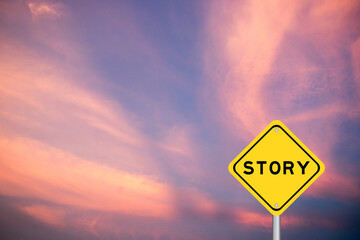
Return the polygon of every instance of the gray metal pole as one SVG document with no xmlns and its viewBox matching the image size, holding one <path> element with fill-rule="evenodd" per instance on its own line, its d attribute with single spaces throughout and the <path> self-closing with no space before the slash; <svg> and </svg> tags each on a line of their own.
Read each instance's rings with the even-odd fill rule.
<svg viewBox="0 0 360 240">
<path fill-rule="evenodd" d="M 281 224 L 280 215 L 278 216 L 273 215 L 273 240 L 280 240 L 280 230 Z"/>
</svg>

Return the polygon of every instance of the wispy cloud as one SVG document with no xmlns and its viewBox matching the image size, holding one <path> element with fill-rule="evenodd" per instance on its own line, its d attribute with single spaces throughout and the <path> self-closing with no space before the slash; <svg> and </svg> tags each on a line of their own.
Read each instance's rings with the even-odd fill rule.
<svg viewBox="0 0 360 240">
<path fill-rule="evenodd" d="M 27 206 L 20 209 L 25 212 L 27 214 L 35 218 L 44 223 L 56 226 L 61 226 L 64 224 L 65 212 L 61 211 L 62 210 L 57 210 L 53 208 L 40 205 L 35 205 L 31 206 Z"/>
<path fill-rule="evenodd" d="M 265 124 L 271 120 L 267 114 L 267 103 L 264 99 L 264 86 L 266 83 L 266 77 L 271 73 L 272 65 L 274 61 L 279 47 L 286 33 L 291 26 L 297 9 L 297 3 L 282 1 L 270 1 L 265 3 L 261 3 L 257 1 L 237 2 L 233 2 L 227 1 L 220 4 L 213 3 L 209 17 L 209 24 L 208 28 L 216 47 L 215 50 L 216 61 L 208 59 L 209 73 L 219 77 L 215 79 L 218 89 L 218 95 L 221 102 L 221 106 L 230 114 L 229 119 L 233 119 L 232 123 L 241 129 L 243 133 L 247 132 L 254 136 Z M 218 72 L 213 72 L 214 69 L 220 71 L 220 77 Z M 212 47 L 208 51 L 214 51 Z"/>
<path fill-rule="evenodd" d="M 1 139 L 1 148 L 5 150 L 1 153 L 2 158 L 1 167 L 1 194 L 10 196 L 33 197 L 60 204 L 92 209 L 107 211 L 116 211 L 136 215 L 144 216 L 163 217 L 167 218 L 171 216 L 170 194 L 167 186 L 145 176 L 130 174 L 114 169 L 105 166 L 101 164 L 89 162 L 70 154 L 32 140 L 15 138 L 10 140 L 6 139 Z M 31 211 L 32 208 L 28 208 L 28 213 L 37 215 L 37 211 Z M 40 219 L 42 217 L 40 210 Z"/>
<path fill-rule="evenodd" d="M 190 154 L 187 132 L 180 126 L 168 131 L 164 139 L 155 140 L 156 144 L 152 144 L 149 137 L 140 131 L 142 123 L 136 114 L 126 110 L 118 103 L 80 83 L 78 74 L 91 78 L 92 72 L 84 69 L 75 69 L 68 65 L 69 62 L 86 61 L 86 57 L 78 51 L 72 52 L 73 45 L 66 39 L 46 38 L 46 29 L 38 30 L 36 25 L 29 30 L 34 31 L 35 37 L 40 43 L 50 47 L 55 54 L 60 53 L 66 56 L 65 60 L 48 59 L 30 47 L 21 45 L 21 50 L 7 39 L 0 46 L 4 51 L 1 58 L 0 80 L 1 102 L 1 147 L 7 151 L 1 151 L 1 195 L 40 199 L 56 204 L 100 211 L 109 211 L 138 216 L 144 216 L 165 219 L 172 218 L 174 211 L 172 195 L 167 184 L 157 178 L 155 173 L 159 173 L 158 164 L 153 158 L 150 147 L 156 147 L 155 151 L 170 151 L 185 155 Z M 21 206 L 24 212 L 52 225 L 60 225 L 67 214 L 47 206 L 37 205 Z M 29 4 L 34 14 L 55 14 L 56 6 L 55 5 Z M 61 48 L 57 43 L 62 41 Z"/>
<path fill-rule="evenodd" d="M 305 1 L 297 3 L 279 0 L 263 2 L 251 1 L 226 1 L 184 5 L 173 2 L 150 4 L 131 2 L 104 2 L 9 1 L 0 3 L 0 177 L 0 206 L 17 216 L 13 222 L 0 221 L 9 225 L 9 229 L 26 229 L 27 224 L 14 227 L 18 222 L 32 221 L 44 235 L 28 235 L 44 238 L 50 233 L 78 233 L 77 239 L 105 238 L 134 239 L 209 239 L 230 238 L 237 235 L 244 237 L 253 230 L 260 240 L 271 231 L 271 217 L 245 190 L 234 193 L 226 167 L 231 158 L 225 157 L 239 151 L 273 119 L 280 119 L 326 164 L 326 171 L 304 195 L 303 201 L 319 201 L 325 205 L 332 199 L 346 209 L 359 199 L 359 179 L 354 172 L 356 152 L 339 160 L 333 150 L 343 140 L 356 142 L 356 132 L 339 129 L 345 120 L 357 123 L 359 115 L 359 34 L 354 22 L 358 22 L 359 5 L 357 1 Z M 282 219 L 284 227 L 290 231 L 319 228 L 342 231 L 344 225 L 339 226 L 332 220 L 337 213 L 313 213 L 315 221 L 308 221 L 307 210 L 295 213 L 287 210 Z M 204 53 L 205 68 L 198 62 Z"/>
<path fill-rule="evenodd" d="M 360 98 L 360 52 L 360 36 L 351 46 L 352 60 L 352 64 L 354 77 L 356 84 L 357 93 L 357 97 Z M 359 109 L 356 109 L 357 112 L 355 114 L 353 111 L 352 116 L 354 115 L 359 116 Z"/>
<path fill-rule="evenodd" d="M 310 192 L 318 196 L 325 194 L 328 198 L 334 187 L 342 192 L 341 197 L 331 193 L 331 198 L 344 199 L 359 198 L 357 180 L 337 172 L 338 161 L 334 159 L 332 150 L 344 133 L 336 130 L 341 119 L 356 118 L 359 103 L 357 73 L 357 36 L 358 31 L 353 23 L 359 20 L 356 14 L 360 5 L 355 1 L 346 1 L 342 2 L 332 1 L 328 4 L 324 2 L 303 2 L 299 3 L 275 1 L 270 1 L 265 4 L 256 1 L 230 2 L 213 3 L 208 16 L 208 31 L 211 37 L 208 41 L 208 47 L 204 50 L 206 54 L 205 58 L 208 74 L 214 83 L 215 89 L 210 90 L 218 95 L 211 106 L 218 106 L 214 111 L 223 113 L 218 114 L 228 129 L 237 129 L 240 133 L 237 137 L 249 142 L 269 123 L 274 119 L 282 120 L 321 157 L 327 167 L 327 173 L 318 182 L 325 181 Z M 336 179 L 343 183 L 337 186 L 328 184 Z M 344 183 L 347 187 L 345 191 L 339 190 Z M 352 56 L 352 58 L 344 58 L 344 52 Z"/>
<path fill-rule="evenodd" d="M 34 20 L 35 19 L 41 17 L 53 17 L 57 18 L 61 16 L 61 10 L 62 6 L 61 3 L 56 3 L 44 1 L 38 1 L 34 2 L 28 2 L 28 6 Z"/>
</svg>

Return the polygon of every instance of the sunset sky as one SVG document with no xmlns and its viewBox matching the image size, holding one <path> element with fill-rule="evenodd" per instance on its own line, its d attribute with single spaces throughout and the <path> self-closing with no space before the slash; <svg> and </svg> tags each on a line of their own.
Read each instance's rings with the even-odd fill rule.
<svg viewBox="0 0 360 240">
<path fill-rule="evenodd" d="M 86 239 L 165 240 L 272 239 L 272 216 L 228 171 L 228 164 L 274 119 L 280 120 L 327 166 L 324 174 L 282 214 L 282 239 L 360 239 L 360 0 L 316 0 L 288 1 L 284 0 L 158 1 L 94 1 L 0 0 L 0 239 Z"/>
</svg>

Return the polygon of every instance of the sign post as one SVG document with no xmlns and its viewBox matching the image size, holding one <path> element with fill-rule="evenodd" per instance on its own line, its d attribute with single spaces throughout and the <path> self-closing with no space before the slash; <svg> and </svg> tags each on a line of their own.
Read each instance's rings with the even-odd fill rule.
<svg viewBox="0 0 360 240">
<path fill-rule="evenodd" d="M 280 215 L 278 216 L 273 215 L 273 240 L 280 240 L 280 236 L 281 222 L 281 217 Z"/>
<path fill-rule="evenodd" d="M 273 216 L 273 240 L 280 240 L 280 216 L 309 186 L 324 172 L 325 168 L 324 164 L 280 121 L 276 120 L 268 125 L 233 161 L 229 164 L 229 171 Z"/>
</svg>

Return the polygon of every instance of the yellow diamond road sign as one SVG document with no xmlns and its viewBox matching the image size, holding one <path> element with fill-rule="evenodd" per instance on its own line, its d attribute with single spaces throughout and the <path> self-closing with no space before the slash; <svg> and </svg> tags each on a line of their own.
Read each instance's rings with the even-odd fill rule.
<svg viewBox="0 0 360 240">
<path fill-rule="evenodd" d="M 272 122 L 229 164 L 229 172 L 269 211 L 274 215 L 280 215 L 324 172 L 325 166 L 282 122 L 277 120 Z"/>
</svg>

